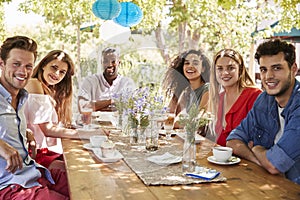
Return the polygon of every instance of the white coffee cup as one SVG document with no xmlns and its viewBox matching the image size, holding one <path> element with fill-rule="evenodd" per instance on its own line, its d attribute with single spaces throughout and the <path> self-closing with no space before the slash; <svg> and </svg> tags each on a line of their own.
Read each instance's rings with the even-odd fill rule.
<svg viewBox="0 0 300 200">
<path fill-rule="evenodd" d="M 233 151 L 231 147 L 215 146 L 217 147 L 213 147 L 213 155 L 216 160 L 221 162 L 225 162 L 226 161 L 230 158 L 231 158 L 232 154 Z"/>
<path fill-rule="evenodd" d="M 115 156 L 115 144 L 113 142 L 109 141 L 106 141 L 101 144 L 101 148 L 102 156 L 105 158 L 110 158 Z"/>
<path fill-rule="evenodd" d="M 106 141 L 108 140 L 106 139 L 108 139 L 106 135 L 94 135 L 90 137 L 90 142 L 93 147 L 99 147 L 100 149 L 101 144 Z"/>
</svg>

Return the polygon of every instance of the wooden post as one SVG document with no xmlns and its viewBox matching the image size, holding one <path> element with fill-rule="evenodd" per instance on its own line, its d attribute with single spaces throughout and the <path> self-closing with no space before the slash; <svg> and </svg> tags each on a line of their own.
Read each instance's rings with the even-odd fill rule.
<svg viewBox="0 0 300 200">
<path fill-rule="evenodd" d="M 248 67 L 249 71 L 248 70 L 249 74 L 254 81 L 256 81 L 255 78 L 255 69 L 254 56 L 254 52 L 255 44 L 253 41 L 251 44 L 250 53 L 249 68 Z"/>
<path fill-rule="evenodd" d="M 80 33 L 81 35 L 80 30 L 80 24 L 78 24 L 77 27 L 77 57 L 76 64 L 77 66 L 76 73 L 78 84 L 81 83 L 81 68 L 80 61 L 81 57 L 80 59 L 81 55 L 80 56 L 81 52 L 81 48 Z"/>
</svg>

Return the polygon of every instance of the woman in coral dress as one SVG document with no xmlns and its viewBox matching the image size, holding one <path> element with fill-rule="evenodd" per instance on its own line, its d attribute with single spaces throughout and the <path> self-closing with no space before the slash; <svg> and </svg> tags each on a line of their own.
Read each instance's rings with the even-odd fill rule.
<svg viewBox="0 0 300 200">
<path fill-rule="evenodd" d="M 210 84 L 210 107 L 214 118 L 214 131 L 216 135 L 216 141 L 218 145 L 226 146 L 226 139 L 230 132 L 239 125 L 241 121 L 245 118 L 247 114 L 252 107 L 255 100 L 262 91 L 254 83 L 247 71 L 242 57 L 239 53 L 232 49 L 223 49 L 215 55 L 211 71 Z"/>
</svg>

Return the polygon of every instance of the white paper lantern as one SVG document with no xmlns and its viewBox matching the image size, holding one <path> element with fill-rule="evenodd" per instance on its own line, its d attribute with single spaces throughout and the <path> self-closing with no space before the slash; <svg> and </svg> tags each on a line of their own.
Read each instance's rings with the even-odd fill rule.
<svg viewBox="0 0 300 200">
<path fill-rule="evenodd" d="M 118 24 L 117 24 L 111 20 L 108 20 L 103 23 L 100 28 L 100 37 L 106 42 L 114 44 L 120 44 L 124 43 L 128 41 L 130 36 L 131 36 L 131 32 L 129 27 L 124 27 Z"/>
</svg>

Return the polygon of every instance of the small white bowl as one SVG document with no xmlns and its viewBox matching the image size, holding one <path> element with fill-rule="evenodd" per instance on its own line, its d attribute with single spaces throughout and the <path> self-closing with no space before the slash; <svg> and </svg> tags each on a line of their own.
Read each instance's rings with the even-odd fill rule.
<svg viewBox="0 0 300 200">
<path fill-rule="evenodd" d="M 225 162 L 226 161 L 230 158 L 231 158 L 233 150 L 229 147 L 217 146 L 215 147 L 213 147 L 213 155 L 216 160 L 221 162 Z"/>
<path fill-rule="evenodd" d="M 115 156 L 115 144 L 113 142 L 109 141 L 106 141 L 102 143 L 101 146 L 102 157 L 107 158 L 111 158 Z"/>
<path fill-rule="evenodd" d="M 106 135 L 94 135 L 90 137 L 90 141 L 91 145 L 95 148 L 95 147 L 99 147 L 100 149 L 101 144 L 106 141 L 108 140 L 106 139 L 108 139 Z"/>
</svg>

